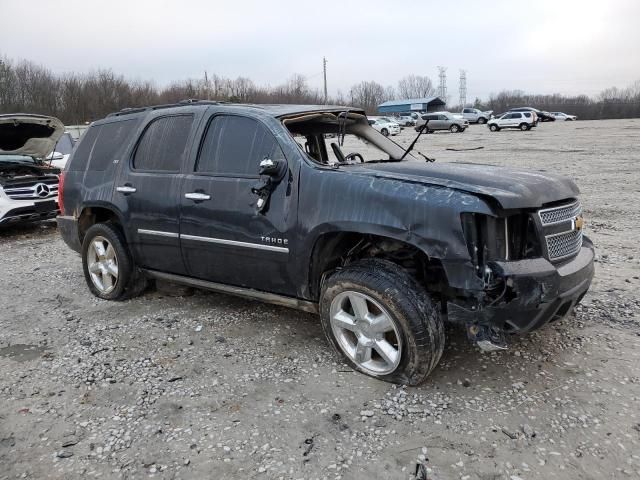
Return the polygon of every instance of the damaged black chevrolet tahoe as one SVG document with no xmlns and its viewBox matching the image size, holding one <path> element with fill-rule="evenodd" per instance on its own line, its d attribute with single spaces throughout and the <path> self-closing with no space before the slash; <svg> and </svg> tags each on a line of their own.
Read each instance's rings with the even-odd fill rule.
<svg viewBox="0 0 640 480">
<path fill-rule="evenodd" d="M 501 348 L 509 335 L 529 332 L 568 314 L 587 291 L 594 273 L 592 244 L 583 234 L 578 189 L 572 180 L 545 173 L 470 164 L 438 164 L 417 153 L 411 153 L 370 127 L 363 111 L 344 107 L 277 105 L 239 105 L 194 101 L 182 104 L 125 110 L 93 123 L 70 158 L 62 180 L 60 230 L 67 245 L 81 253 L 88 288 L 99 298 L 117 300 L 141 294 L 150 280 L 157 279 L 238 295 L 318 313 L 328 341 L 355 369 L 383 380 L 409 384 L 421 383 L 438 363 L 444 348 L 444 320 L 463 325 L 472 341 L 484 349 Z"/>
</svg>

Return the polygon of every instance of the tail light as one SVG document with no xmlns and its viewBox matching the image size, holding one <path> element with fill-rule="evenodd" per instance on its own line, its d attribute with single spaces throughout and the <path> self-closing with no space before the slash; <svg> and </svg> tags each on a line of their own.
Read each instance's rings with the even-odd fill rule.
<svg viewBox="0 0 640 480">
<path fill-rule="evenodd" d="M 59 176 L 58 193 L 58 205 L 62 216 L 63 214 L 64 216 L 63 198 L 64 192 L 64 185 L 65 171 L 61 172 Z"/>
</svg>

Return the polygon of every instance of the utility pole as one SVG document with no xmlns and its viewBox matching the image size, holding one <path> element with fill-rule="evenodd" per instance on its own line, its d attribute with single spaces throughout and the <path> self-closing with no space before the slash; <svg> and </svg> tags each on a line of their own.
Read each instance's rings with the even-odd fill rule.
<svg viewBox="0 0 640 480">
<path fill-rule="evenodd" d="M 447 68 L 442 66 L 438 66 L 439 74 L 439 78 L 438 95 L 446 104 L 447 100 L 446 73 Z"/>
<path fill-rule="evenodd" d="M 459 91 L 459 97 L 460 107 L 463 108 L 466 106 L 466 95 L 467 91 L 466 82 L 466 71 L 464 70 L 460 70 Z"/>
<path fill-rule="evenodd" d="M 204 76 L 206 92 L 206 100 L 210 100 L 210 93 L 208 77 L 206 69 L 204 72 Z"/>
<path fill-rule="evenodd" d="M 323 57 L 323 66 L 324 86 L 324 103 L 326 104 L 328 103 L 327 82 L 327 62 L 326 57 Z"/>
</svg>

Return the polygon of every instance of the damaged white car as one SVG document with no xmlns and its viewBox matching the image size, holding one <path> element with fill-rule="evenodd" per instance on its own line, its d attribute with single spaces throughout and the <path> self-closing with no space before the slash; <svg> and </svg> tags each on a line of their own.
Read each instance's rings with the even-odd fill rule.
<svg viewBox="0 0 640 480">
<path fill-rule="evenodd" d="M 64 126 L 61 121 L 54 117 L 28 114 L 0 114 L 0 227 L 22 222 L 29 222 L 55 218 L 59 210 L 57 201 L 60 170 L 44 159 L 52 153 L 58 141 L 64 132 Z"/>
</svg>

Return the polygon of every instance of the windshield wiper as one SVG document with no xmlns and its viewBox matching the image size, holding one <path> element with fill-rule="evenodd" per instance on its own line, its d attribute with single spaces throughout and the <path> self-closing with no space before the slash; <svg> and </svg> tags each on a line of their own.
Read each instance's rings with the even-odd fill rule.
<svg viewBox="0 0 640 480">
<path fill-rule="evenodd" d="M 420 129 L 417 135 L 413 141 L 405 151 L 399 161 L 402 161 L 412 150 L 417 142 L 419 138 L 423 133 L 423 132 L 427 130 L 427 126 L 430 120 L 426 120 L 424 125 Z M 434 158 L 430 158 L 420 152 L 417 152 L 426 159 L 427 162 L 434 162 L 435 160 Z"/>
</svg>

